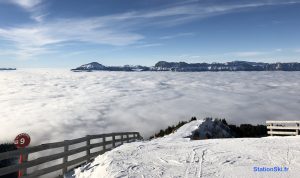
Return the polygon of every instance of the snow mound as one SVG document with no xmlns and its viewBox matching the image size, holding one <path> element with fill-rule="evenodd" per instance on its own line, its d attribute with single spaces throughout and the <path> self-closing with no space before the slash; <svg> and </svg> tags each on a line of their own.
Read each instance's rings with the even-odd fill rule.
<svg viewBox="0 0 300 178">
<path fill-rule="evenodd" d="M 222 123 L 222 121 L 215 119 L 208 118 L 203 120 L 198 120 L 192 121 L 184 125 L 178 129 L 178 130 L 171 134 L 164 137 L 166 139 L 173 139 L 188 138 L 187 140 L 193 139 L 194 140 L 202 139 L 217 138 L 233 138 L 230 128 L 226 125 Z"/>
<path fill-rule="evenodd" d="M 196 121 L 192 121 L 186 124 L 185 124 L 178 129 L 173 133 L 164 137 L 165 138 L 172 139 L 189 138 L 191 138 L 193 136 L 193 132 L 198 129 L 199 129 L 199 126 L 203 124 L 204 120 L 194 120 Z M 189 140 L 191 139 L 187 139 Z"/>
</svg>

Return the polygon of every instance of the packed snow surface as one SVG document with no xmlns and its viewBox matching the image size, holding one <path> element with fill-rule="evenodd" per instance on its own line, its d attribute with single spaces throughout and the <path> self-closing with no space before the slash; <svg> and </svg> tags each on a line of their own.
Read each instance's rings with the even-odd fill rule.
<svg viewBox="0 0 300 178">
<path fill-rule="evenodd" d="M 300 152 L 299 148 L 300 140 L 300 136 L 282 137 L 248 138 L 212 139 L 192 141 L 187 138 L 182 138 L 181 136 L 189 135 L 192 128 L 196 128 L 200 125 L 202 121 L 194 121 L 180 128 L 178 132 L 165 137 L 149 141 L 137 142 L 125 144 L 96 158 L 93 162 L 88 164 L 69 173 L 66 178 L 114 178 L 118 177 L 143 178 L 210 178 L 214 177 L 239 178 L 246 178 L 267 177 L 277 178 L 287 177 L 298 178 L 300 169 Z M 255 167 L 266 168 L 280 167 L 283 171 L 285 166 L 288 171 L 276 172 L 254 172 Z"/>
<path fill-rule="evenodd" d="M 161 72 L 72 72 L 67 69 L 20 69 L 16 71 L 0 71 L 0 141 L 12 141 L 18 133 L 26 132 L 31 136 L 32 145 L 81 137 L 88 134 L 98 134 L 107 132 L 126 131 L 139 131 L 143 136 L 147 137 L 172 124 L 176 124 L 178 121 L 187 120 L 194 116 L 200 119 L 207 117 L 213 117 L 226 118 L 229 123 L 241 123 L 264 124 L 266 120 L 294 120 L 299 118 L 300 112 L 299 106 L 300 102 L 300 72 L 211 72 L 189 73 Z"/>
</svg>

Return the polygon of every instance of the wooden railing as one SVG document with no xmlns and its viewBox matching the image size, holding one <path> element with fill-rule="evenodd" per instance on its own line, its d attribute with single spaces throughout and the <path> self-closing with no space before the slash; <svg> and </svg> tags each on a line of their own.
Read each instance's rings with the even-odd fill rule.
<svg viewBox="0 0 300 178">
<path fill-rule="evenodd" d="M 35 154 L 42 151 L 47 150 L 52 154 L 45 156 L 39 156 L 38 158 L 25 160 L 22 164 L 17 164 L 1 168 L 0 169 L 0 176 L 9 174 L 21 170 L 23 174 L 22 178 L 34 178 L 57 171 L 62 171 L 59 177 L 63 177 L 64 174 L 72 168 L 81 165 L 86 162 L 90 162 L 93 158 L 106 152 L 126 142 L 132 142 L 142 138 L 138 132 L 126 132 L 122 133 L 114 133 L 95 135 L 88 135 L 84 137 L 76 139 L 53 143 L 49 143 L 17 150 L 1 153 L 0 154 L 0 161 L 7 159 L 13 159 L 17 158 L 21 154 L 26 158 L 30 158 L 30 154 Z M 43 164 L 47 164 L 52 161 L 56 161 L 59 162 L 54 165 L 48 166 L 44 168 L 39 168 L 39 165 Z M 71 160 L 69 160 L 72 156 L 79 153 L 84 154 L 84 156 Z M 63 152 L 55 153 L 51 153 L 51 150 L 58 148 L 63 149 Z M 72 149 L 71 148 L 72 145 L 80 144 L 80 143 L 85 145 L 80 147 Z M 95 149 L 100 147 L 101 151 L 92 152 L 92 149 Z M 35 167 L 35 170 L 30 173 L 29 174 L 27 170 Z M 96 139 L 101 139 L 101 141 L 96 141 L 96 144 L 91 142 Z"/>
<path fill-rule="evenodd" d="M 299 131 L 300 127 L 299 128 L 300 122 L 300 121 L 266 121 L 268 132 L 268 134 L 272 136 L 275 135 L 299 135 Z"/>
</svg>

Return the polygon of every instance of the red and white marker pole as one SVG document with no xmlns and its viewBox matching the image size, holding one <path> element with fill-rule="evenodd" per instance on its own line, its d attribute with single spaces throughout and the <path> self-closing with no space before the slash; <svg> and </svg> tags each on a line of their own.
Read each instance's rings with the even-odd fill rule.
<svg viewBox="0 0 300 178">
<path fill-rule="evenodd" d="M 14 143 L 18 149 L 23 148 L 24 148 L 30 144 L 30 137 L 29 135 L 25 133 L 22 133 L 20 134 L 15 138 Z M 27 161 L 27 155 L 25 156 L 21 154 L 20 153 L 19 164 L 22 164 L 22 162 Z M 23 172 L 24 171 L 20 170 L 19 169 L 18 178 L 21 178 L 23 176 Z"/>
</svg>

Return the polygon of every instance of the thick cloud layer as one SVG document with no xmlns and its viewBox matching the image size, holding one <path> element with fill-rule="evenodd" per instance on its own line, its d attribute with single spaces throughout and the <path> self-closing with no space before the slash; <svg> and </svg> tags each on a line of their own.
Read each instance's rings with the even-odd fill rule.
<svg viewBox="0 0 300 178">
<path fill-rule="evenodd" d="M 75 73 L 65 70 L 34 69 L 34 70 L 0 71 L 0 141 L 10 141 L 19 133 L 26 132 L 32 136 L 33 144 L 64 140 L 81 137 L 87 134 L 95 134 L 119 131 L 139 131 L 146 137 L 171 124 L 175 124 L 181 120 L 186 120 L 193 116 L 200 118 L 209 116 L 226 118 L 229 122 L 238 124 L 242 123 L 263 124 L 267 120 L 298 120 L 300 116 L 300 94 L 300 72 L 223 72 L 183 73 L 161 72 L 144 72 L 140 73 L 112 72 Z"/>
</svg>

